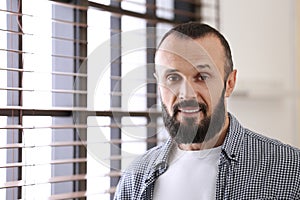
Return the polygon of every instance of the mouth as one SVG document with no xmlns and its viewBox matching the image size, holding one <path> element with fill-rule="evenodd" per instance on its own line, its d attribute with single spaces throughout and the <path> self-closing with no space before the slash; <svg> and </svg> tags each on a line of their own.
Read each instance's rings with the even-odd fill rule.
<svg viewBox="0 0 300 200">
<path fill-rule="evenodd" d="M 192 100 L 188 101 L 183 101 L 177 104 L 176 103 L 173 110 L 173 114 L 174 116 L 178 115 L 177 117 L 181 118 L 184 117 L 202 118 L 206 116 L 207 107 L 204 103 L 200 103 L 196 101 Z"/>
<path fill-rule="evenodd" d="M 201 120 L 202 119 L 204 118 L 204 114 L 205 113 L 201 112 L 201 108 L 197 106 L 197 107 L 190 106 L 188 107 L 180 107 L 178 108 L 178 112 L 176 118 L 180 123 L 187 125 L 199 124 Z M 194 121 L 189 121 L 192 120 Z"/>
<path fill-rule="evenodd" d="M 197 107 L 182 107 L 184 108 L 179 108 L 178 111 L 182 113 L 190 114 L 197 113 L 201 111 L 201 108 Z"/>
</svg>

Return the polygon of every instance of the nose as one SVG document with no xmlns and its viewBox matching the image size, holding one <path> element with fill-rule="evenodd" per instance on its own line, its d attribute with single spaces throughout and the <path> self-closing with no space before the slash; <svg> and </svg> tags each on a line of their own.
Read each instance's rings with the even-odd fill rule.
<svg viewBox="0 0 300 200">
<path fill-rule="evenodd" d="M 194 99 L 196 98 L 196 94 L 195 90 L 192 85 L 192 84 L 185 80 L 186 81 L 182 81 L 181 86 L 179 89 L 179 98 L 182 100 L 189 100 Z"/>
</svg>

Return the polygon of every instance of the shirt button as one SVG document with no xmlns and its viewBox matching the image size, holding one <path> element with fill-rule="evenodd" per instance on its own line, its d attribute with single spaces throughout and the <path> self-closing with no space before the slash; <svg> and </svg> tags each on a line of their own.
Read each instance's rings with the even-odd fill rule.
<svg viewBox="0 0 300 200">
<path fill-rule="evenodd" d="M 165 168 L 166 168 L 167 164 L 166 162 L 161 162 L 163 163 L 158 163 L 160 164 L 156 165 L 156 169 L 161 170 Z"/>
</svg>

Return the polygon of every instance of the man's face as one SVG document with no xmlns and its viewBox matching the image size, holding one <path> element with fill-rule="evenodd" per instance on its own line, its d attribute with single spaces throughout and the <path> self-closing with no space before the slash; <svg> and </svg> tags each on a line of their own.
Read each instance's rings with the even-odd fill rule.
<svg viewBox="0 0 300 200">
<path fill-rule="evenodd" d="M 214 36 L 207 36 L 197 39 L 178 38 L 171 35 L 165 39 L 156 54 L 155 62 L 156 64 L 156 74 L 158 81 L 163 110 L 164 123 L 170 134 L 178 143 L 200 143 L 210 139 L 219 133 L 224 123 L 226 110 L 224 102 L 225 87 L 224 72 L 225 56 L 223 48 L 218 38 Z"/>
</svg>

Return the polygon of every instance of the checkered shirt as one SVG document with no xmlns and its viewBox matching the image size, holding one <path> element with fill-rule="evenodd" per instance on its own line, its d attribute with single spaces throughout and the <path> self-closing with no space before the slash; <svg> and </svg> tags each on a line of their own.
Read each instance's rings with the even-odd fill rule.
<svg viewBox="0 0 300 200">
<path fill-rule="evenodd" d="M 300 150 L 253 132 L 247 129 L 243 128 L 234 116 L 230 114 L 230 124 L 228 133 L 222 146 L 222 150 L 220 156 L 219 172 L 218 173 L 216 187 L 216 195 L 215 200 L 226 199 L 230 200 L 235 199 L 241 200 L 258 199 L 276 199 L 293 200 L 300 199 Z M 153 200 L 154 185 L 157 178 L 167 170 L 168 166 L 168 156 L 174 142 L 170 138 L 165 144 L 152 148 L 133 162 L 129 168 L 124 172 L 117 187 L 114 200 Z"/>
</svg>

